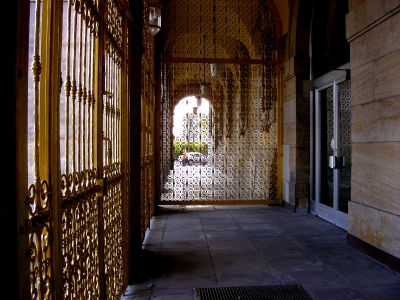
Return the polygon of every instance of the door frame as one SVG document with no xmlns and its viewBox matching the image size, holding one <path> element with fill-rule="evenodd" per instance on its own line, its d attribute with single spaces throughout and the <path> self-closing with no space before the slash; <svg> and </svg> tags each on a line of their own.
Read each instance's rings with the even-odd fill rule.
<svg viewBox="0 0 400 300">
<path fill-rule="evenodd" d="M 334 135 L 335 139 L 333 144 L 334 156 L 339 156 L 339 142 L 337 137 L 339 136 L 339 110 L 339 90 L 338 85 L 346 81 L 346 72 L 350 67 L 350 62 L 339 68 L 321 76 L 312 81 L 312 92 L 313 96 L 311 120 L 312 154 L 311 153 L 313 169 L 311 172 L 311 187 L 313 197 L 310 200 L 310 212 L 334 224 L 343 229 L 347 230 L 347 214 L 338 210 L 339 192 L 340 169 L 334 169 L 333 179 L 334 183 L 333 198 L 333 208 L 321 203 L 321 180 L 322 164 L 326 163 L 326 158 L 322 158 L 321 141 L 322 131 L 321 133 L 322 117 L 320 91 L 321 91 L 333 86 L 334 127 Z"/>
</svg>

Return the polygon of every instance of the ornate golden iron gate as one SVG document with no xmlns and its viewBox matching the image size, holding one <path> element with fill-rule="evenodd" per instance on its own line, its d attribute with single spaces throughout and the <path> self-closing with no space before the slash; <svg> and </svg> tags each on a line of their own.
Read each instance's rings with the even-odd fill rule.
<svg viewBox="0 0 400 300">
<path fill-rule="evenodd" d="M 28 245 L 29 273 L 24 278 L 30 282 L 29 299 L 118 299 L 127 284 L 126 269 L 127 265 L 126 232 L 126 206 L 127 108 L 128 91 L 127 86 L 128 21 L 128 2 L 116 0 L 70 0 L 66 1 L 30 0 L 29 39 L 32 70 L 28 85 L 27 142 L 29 195 L 21 215 L 28 215 L 21 231 L 29 237 Z"/>
<path fill-rule="evenodd" d="M 162 134 L 161 147 L 161 189 L 160 198 L 162 204 L 208 203 L 240 203 L 278 203 L 281 199 L 281 186 L 279 178 L 281 125 L 280 118 L 280 104 L 281 62 L 279 44 L 280 24 L 273 1 L 261 0 L 240 1 L 236 0 L 221 0 L 193 1 L 171 0 L 164 7 L 161 65 L 161 94 L 162 122 L 160 130 Z M 183 146 L 182 139 L 173 136 L 172 131 L 174 125 L 173 114 L 176 106 L 184 97 L 192 96 L 209 101 L 212 109 L 204 122 L 208 124 L 207 138 L 200 137 L 186 144 L 195 148 L 202 144 L 203 154 L 208 156 L 208 164 L 185 167 L 174 162 Z M 198 107 L 194 105 L 193 116 Z"/>
<path fill-rule="evenodd" d="M 147 229 L 150 229 L 150 219 L 154 214 L 155 205 L 154 196 L 154 156 L 155 114 L 155 88 L 154 65 L 154 35 L 158 33 L 159 29 L 159 23 L 161 15 L 160 7 L 150 0 L 143 0 L 143 20 L 142 43 L 144 47 L 144 52 L 142 56 L 141 83 L 141 183 L 141 238 L 143 242 Z"/>
<path fill-rule="evenodd" d="M 142 101 L 141 105 L 142 109 L 141 124 L 141 143 L 142 147 L 141 152 L 141 238 L 143 242 L 147 230 L 150 226 L 150 219 L 154 214 L 154 124 L 155 120 L 154 115 L 154 86 L 155 88 L 154 76 L 146 57 L 143 57 L 142 72 Z"/>
</svg>

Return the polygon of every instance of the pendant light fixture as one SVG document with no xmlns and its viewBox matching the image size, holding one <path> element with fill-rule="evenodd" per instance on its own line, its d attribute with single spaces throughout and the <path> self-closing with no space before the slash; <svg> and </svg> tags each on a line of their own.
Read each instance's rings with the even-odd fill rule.
<svg viewBox="0 0 400 300">
<path fill-rule="evenodd" d="M 204 54 L 203 69 L 203 73 L 204 79 L 203 77 L 203 82 L 201 82 L 200 91 L 201 89 L 201 97 L 205 96 L 206 92 L 206 90 L 211 84 L 211 83 L 206 81 L 205 63 L 206 53 L 205 55 L 206 47 L 206 39 L 207 35 L 203 35 L 204 45 L 203 56 Z"/>
<path fill-rule="evenodd" d="M 216 55 L 217 50 L 216 49 L 216 7 L 215 0 L 213 2 L 213 36 L 214 54 L 214 58 L 218 57 Z M 219 78 L 220 72 L 220 65 L 216 63 L 211 63 L 210 65 L 210 69 L 212 78 Z"/>
</svg>

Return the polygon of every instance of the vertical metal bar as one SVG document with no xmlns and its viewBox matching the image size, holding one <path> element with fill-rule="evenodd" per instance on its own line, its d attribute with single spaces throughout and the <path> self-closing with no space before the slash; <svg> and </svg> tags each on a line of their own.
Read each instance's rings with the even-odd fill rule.
<svg viewBox="0 0 400 300">
<path fill-rule="evenodd" d="M 34 85 L 34 160 L 33 164 L 34 170 L 34 178 L 37 195 L 37 199 L 40 199 L 40 178 L 39 167 L 40 163 L 39 156 L 39 106 L 40 102 L 39 87 L 40 78 L 42 66 L 41 65 L 39 51 L 40 32 L 41 30 L 40 26 L 41 8 L 41 0 L 36 0 L 35 13 L 35 28 L 34 49 L 32 65 L 31 70 L 32 70 Z"/>
<path fill-rule="evenodd" d="M 78 67 L 77 93 L 77 103 L 78 107 L 77 118 L 78 118 L 77 125 L 77 147 L 76 149 L 78 157 L 77 160 L 77 171 L 82 171 L 82 147 L 83 143 L 82 128 L 82 104 L 83 92 L 82 88 L 83 84 L 82 74 L 83 68 L 82 64 L 83 48 L 83 40 L 82 42 L 83 34 L 83 26 L 84 28 L 83 19 L 83 1 L 80 5 L 80 16 L 78 25 L 79 27 L 79 38 L 77 42 L 79 43 L 78 49 L 78 53 L 77 57 L 78 61 L 77 67 Z"/>
<path fill-rule="evenodd" d="M 114 61 L 113 66 L 113 86 L 114 84 L 113 90 L 114 92 L 112 100 L 112 122 L 111 126 L 112 130 L 113 144 L 115 145 L 111 145 L 114 147 L 113 152 L 113 160 L 111 160 L 115 162 L 119 161 L 118 156 L 119 147 L 118 143 L 119 141 L 117 129 L 117 108 L 118 110 L 117 100 L 120 99 L 120 94 L 119 96 L 120 88 L 119 90 L 120 82 L 119 69 L 117 65 L 116 61 Z M 116 54 L 114 49 L 114 54 L 115 60 L 117 59 Z"/>
<path fill-rule="evenodd" d="M 96 73 L 97 79 L 93 80 L 98 83 L 96 87 L 97 104 L 95 108 L 94 125 L 93 131 L 95 134 L 93 147 L 96 154 L 94 167 L 97 169 L 97 178 L 103 178 L 104 165 L 103 152 L 103 122 L 104 108 L 103 110 L 104 102 L 104 91 L 106 90 L 105 73 L 105 54 L 106 34 L 101 34 L 96 51 L 97 55 L 96 60 L 96 69 L 100 71 Z M 98 197 L 98 234 L 99 256 L 99 289 L 100 291 L 99 300 L 106 299 L 106 286 L 105 282 L 106 278 L 105 274 L 104 241 L 104 196 L 102 197 Z M 99 33 L 106 33 L 106 1 L 99 1 L 100 20 L 99 23 Z"/>
<path fill-rule="evenodd" d="M 334 114 L 333 118 L 334 144 L 334 148 L 333 155 L 338 159 L 340 154 L 339 151 L 339 91 L 338 82 L 334 79 L 333 88 L 333 106 Z M 334 221 L 336 225 L 336 211 L 338 210 L 339 192 L 340 168 L 338 168 L 333 170 L 334 174 L 333 177 L 334 184 L 333 199 L 333 203 Z"/>
<path fill-rule="evenodd" d="M 95 45 L 96 31 L 96 21 L 93 20 L 91 31 L 91 39 L 92 37 L 91 46 L 91 64 L 90 87 L 89 118 L 89 131 L 90 133 L 88 137 L 89 143 L 89 149 L 90 157 L 89 168 L 92 170 L 95 164 L 94 147 L 95 138 L 94 134 L 95 126 L 94 119 L 95 113 L 95 109 L 94 109 L 96 101 L 95 84 L 94 85 L 96 70 L 95 49 L 96 49 Z"/>
<path fill-rule="evenodd" d="M 128 249 L 127 244 L 129 231 L 128 226 L 129 222 L 128 218 L 129 206 L 127 202 L 129 198 L 129 191 L 127 186 L 128 180 L 127 176 L 128 148 L 128 112 L 129 108 L 128 104 L 129 98 L 129 92 L 127 83 L 127 79 L 129 75 L 129 42 L 128 19 L 123 24 L 123 50 L 121 76 L 121 84 L 122 88 L 121 93 L 120 109 L 121 137 L 121 158 L 122 164 L 121 169 L 122 178 L 121 185 L 123 189 L 121 197 L 122 223 L 122 237 L 123 245 L 122 253 L 123 257 L 122 261 L 123 265 L 123 287 L 128 285 L 129 264 Z"/>
<path fill-rule="evenodd" d="M 93 25 L 90 19 L 89 31 L 90 31 L 89 39 L 88 62 L 88 79 L 87 102 L 87 167 L 90 171 L 92 168 L 92 162 L 91 139 L 91 120 L 92 114 L 91 116 L 92 98 L 92 78 L 93 74 L 90 67 L 93 65 L 93 60 L 92 56 L 93 50 L 93 38 L 92 27 Z"/>
<path fill-rule="evenodd" d="M 63 11 L 64 9 L 62 1 L 43 1 L 48 9 L 49 13 L 50 24 L 53 29 L 48 31 L 50 41 L 49 46 L 52 54 L 48 57 L 46 69 L 47 73 L 46 80 L 50 83 L 46 85 L 50 87 L 48 103 L 47 107 L 48 111 L 46 115 L 49 119 L 49 127 L 47 130 L 49 133 L 49 176 L 50 190 L 49 201 L 49 218 L 48 222 L 50 230 L 47 234 L 52 237 L 52 248 L 50 252 L 50 258 L 53 262 L 53 265 L 46 277 L 50 277 L 53 281 L 53 285 L 46 288 L 50 290 L 50 298 L 60 299 L 62 296 L 62 254 L 61 197 L 61 154 L 60 144 L 61 136 L 60 115 L 61 89 L 62 81 L 61 77 L 62 45 L 62 31 Z"/>
<path fill-rule="evenodd" d="M 70 55 L 71 48 L 70 50 L 71 40 L 71 12 L 72 0 L 68 0 L 67 23 L 67 36 L 66 65 L 66 80 L 64 89 L 66 98 L 65 101 L 65 173 L 68 177 L 69 171 L 69 166 L 70 162 L 69 155 L 70 157 L 69 144 L 69 121 L 70 115 L 69 106 L 71 91 L 72 85 L 71 87 L 70 65 L 70 61 L 71 53 Z"/>
<path fill-rule="evenodd" d="M 72 130 L 72 151 L 71 155 L 72 165 L 71 163 L 72 182 L 73 189 L 75 189 L 77 184 L 75 176 L 76 167 L 76 124 L 75 120 L 76 116 L 76 112 L 75 103 L 77 95 L 76 71 L 76 51 L 77 29 L 77 15 L 78 11 L 79 1 L 75 1 L 74 11 L 73 32 L 73 36 L 72 43 L 73 41 L 72 60 L 72 80 L 71 85 L 72 99 L 71 97 L 72 105 L 72 122 L 71 126 Z"/>
<path fill-rule="evenodd" d="M 310 93 L 310 172 L 309 191 L 309 195 L 310 205 L 309 209 L 311 213 L 315 214 L 316 210 L 315 206 L 316 206 L 315 188 L 316 184 L 315 179 L 316 181 L 315 170 L 315 160 L 316 162 L 315 154 L 315 150 L 316 140 L 315 142 L 316 133 L 315 135 L 316 130 L 315 117 L 316 119 L 315 108 L 315 96 L 316 90 L 311 90 Z"/>
<path fill-rule="evenodd" d="M 87 145 L 86 134 L 86 128 L 87 120 L 86 116 L 87 100 L 87 81 L 86 74 L 87 58 L 86 58 L 88 50 L 87 43 L 87 36 L 88 26 L 86 14 L 87 14 L 86 5 L 82 10 L 82 18 L 83 20 L 82 27 L 84 27 L 84 35 L 83 42 L 84 40 L 83 58 L 83 62 L 82 64 L 83 68 L 82 93 L 83 108 L 82 117 L 83 122 L 82 127 L 82 146 L 81 144 L 82 150 L 82 170 L 86 172 L 86 149 Z M 86 181 L 84 184 L 86 185 Z"/>
<path fill-rule="evenodd" d="M 315 90 L 315 206 L 315 212 L 318 216 L 318 205 L 321 201 L 321 163 L 322 165 L 321 148 L 321 121 L 322 115 L 321 106 L 321 93 L 317 87 Z"/>
<path fill-rule="evenodd" d="M 39 87 L 41 71 L 42 70 L 39 52 L 40 52 L 39 47 L 41 35 L 41 0 L 36 0 L 35 11 L 34 40 L 34 49 L 32 65 L 31 69 L 34 83 L 34 136 L 34 160 L 33 164 L 34 172 L 34 180 L 35 192 L 33 196 L 34 201 L 31 205 L 30 209 L 33 209 L 30 216 L 34 216 L 41 207 L 40 202 L 39 204 L 42 189 L 41 185 L 40 174 L 39 132 L 40 126 L 39 112 L 40 102 L 40 94 Z M 35 263 L 31 263 L 31 273 L 38 272 L 35 274 L 36 282 L 31 283 L 31 294 L 35 295 L 38 299 L 42 298 L 43 291 L 42 287 L 43 283 L 43 268 L 40 267 L 35 270 L 35 264 L 41 265 L 43 257 L 42 247 L 40 247 L 41 241 L 40 239 L 35 240 L 37 233 L 34 232 L 30 234 L 30 246 L 36 248 L 32 250 L 37 252 L 34 258 L 35 258 Z"/>
</svg>

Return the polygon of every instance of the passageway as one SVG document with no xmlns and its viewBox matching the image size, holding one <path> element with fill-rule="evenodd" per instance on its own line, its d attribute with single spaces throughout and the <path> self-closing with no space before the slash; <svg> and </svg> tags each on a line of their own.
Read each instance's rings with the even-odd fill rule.
<svg viewBox="0 0 400 300">
<path fill-rule="evenodd" d="M 143 255 L 140 268 L 137 272 L 140 276 L 133 285 L 129 286 L 122 299 L 193 299 L 193 288 L 206 287 L 227 287 L 301 284 L 312 297 L 317 300 L 344 299 L 400 299 L 400 274 L 385 266 L 346 244 L 346 231 L 311 214 L 298 215 L 280 206 L 256 205 L 238 205 L 228 206 L 208 205 L 206 206 L 163 206 L 158 208 L 156 216 L 152 218 L 150 229 L 143 244 Z"/>
</svg>

